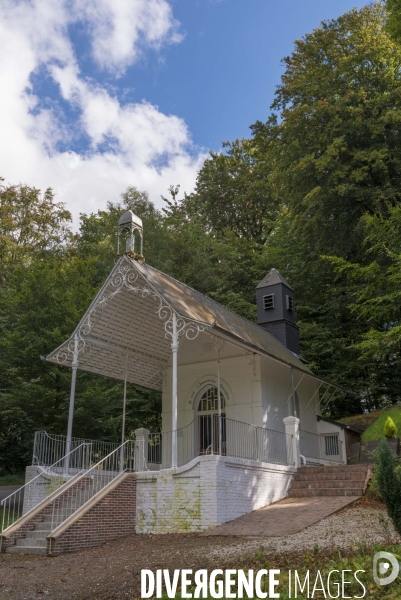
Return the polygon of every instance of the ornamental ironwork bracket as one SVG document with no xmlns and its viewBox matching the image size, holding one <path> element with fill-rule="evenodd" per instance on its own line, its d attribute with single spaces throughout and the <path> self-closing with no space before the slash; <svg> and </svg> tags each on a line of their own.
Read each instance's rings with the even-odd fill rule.
<svg viewBox="0 0 401 600">
<path fill-rule="evenodd" d="M 68 360 L 73 358 L 75 345 L 74 338 L 78 335 L 78 356 L 91 350 L 94 345 L 87 340 L 98 318 L 110 301 L 123 290 L 126 289 L 142 297 L 154 300 L 158 305 L 155 311 L 160 320 L 164 322 L 165 338 L 173 340 L 173 318 L 174 310 L 163 299 L 144 279 L 135 267 L 127 259 L 118 266 L 107 285 L 107 289 L 112 286 L 112 291 L 102 294 L 89 310 L 69 341 L 61 346 L 54 356 L 58 364 L 65 364 Z M 177 334 L 177 344 L 180 337 L 184 336 L 189 340 L 193 340 L 205 329 L 205 325 L 196 321 L 187 319 L 176 314 Z"/>
</svg>

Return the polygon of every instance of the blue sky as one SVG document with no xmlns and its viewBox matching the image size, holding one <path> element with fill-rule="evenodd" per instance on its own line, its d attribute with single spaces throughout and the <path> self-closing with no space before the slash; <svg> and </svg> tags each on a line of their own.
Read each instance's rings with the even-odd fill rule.
<svg viewBox="0 0 401 600">
<path fill-rule="evenodd" d="M 292 51 L 294 41 L 319 25 L 320 21 L 336 17 L 355 6 L 360 7 L 366 3 L 349 0 L 283 0 L 279 3 L 267 0 L 43 0 L 3 0 L 0 6 L 0 131 L 0 173 L 8 183 L 24 182 L 43 188 L 52 185 L 59 200 L 65 201 L 76 219 L 80 211 L 90 212 L 104 207 L 107 200 L 118 200 L 119 194 L 130 184 L 146 190 L 157 205 L 170 184 L 181 183 L 181 190 L 192 191 L 198 171 L 209 149 L 220 150 L 222 141 L 249 136 L 249 126 L 257 120 L 266 120 L 283 68 L 279 60 Z"/>
<path fill-rule="evenodd" d="M 196 1 L 176 0 L 172 4 L 175 17 L 181 22 L 186 37 L 180 44 L 162 53 L 165 62 L 161 66 L 156 57 L 148 61 L 146 70 L 138 68 L 135 75 L 138 100 L 142 91 L 148 100 L 159 105 L 162 112 L 178 114 L 185 119 L 196 143 L 214 149 L 219 148 L 222 141 L 249 136 L 249 126 L 257 120 L 267 120 L 276 87 L 283 71 L 281 59 L 292 52 L 294 40 L 318 27 L 321 20 L 336 18 L 347 10 L 364 6 L 366 2 L 351 0 L 282 0 L 278 3 L 271 0 L 225 0 L 218 2 L 203 0 Z M 126 80 L 129 86 L 129 75 Z"/>
</svg>

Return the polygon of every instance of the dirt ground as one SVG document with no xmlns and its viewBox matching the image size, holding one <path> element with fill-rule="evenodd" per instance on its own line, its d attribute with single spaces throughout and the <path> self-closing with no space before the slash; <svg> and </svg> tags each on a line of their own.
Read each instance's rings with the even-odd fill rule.
<svg viewBox="0 0 401 600">
<path fill-rule="evenodd" d="M 140 569 L 188 569 L 243 568 L 252 564 L 261 545 L 271 556 L 288 551 L 307 551 L 317 543 L 323 548 L 326 541 L 332 549 L 334 543 L 343 548 L 355 546 L 359 541 L 366 542 L 368 534 L 371 541 L 387 543 L 396 537 L 391 524 L 386 525 L 388 518 L 382 506 L 363 503 L 343 510 L 297 534 L 280 538 L 244 537 L 200 537 L 195 534 L 137 535 L 115 541 L 94 549 L 56 557 L 46 557 L 17 554 L 0 554 L 0 600 L 36 600 L 40 599 L 63 600 L 116 600 L 140 598 Z"/>
</svg>

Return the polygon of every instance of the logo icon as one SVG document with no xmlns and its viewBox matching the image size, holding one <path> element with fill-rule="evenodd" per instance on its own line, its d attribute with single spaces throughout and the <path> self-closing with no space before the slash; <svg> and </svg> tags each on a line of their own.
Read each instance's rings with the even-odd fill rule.
<svg viewBox="0 0 401 600">
<path fill-rule="evenodd" d="M 400 566 L 398 561 L 394 555 L 387 552 L 382 551 L 375 554 L 373 564 L 373 575 L 375 583 L 382 586 L 387 585 L 391 583 L 396 579 L 398 575 L 400 570 Z M 393 569 L 389 572 L 390 567 Z M 387 575 L 385 574 L 390 573 Z"/>
</svg>

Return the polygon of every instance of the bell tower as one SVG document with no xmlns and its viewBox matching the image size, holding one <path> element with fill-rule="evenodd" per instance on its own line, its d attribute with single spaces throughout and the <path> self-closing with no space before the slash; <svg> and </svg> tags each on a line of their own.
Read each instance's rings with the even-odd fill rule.
<svg viewBox="0 0 401 600">
<path fill-rule="evenodd" d="M 257 303 L 257 323 L 266 330 L 291 351 L 297 355 L 300 355 L 299 330 L 296 324 L 296 317 L 294 291 L 277 270 L 273 268 L 262 280 L 258 285 L 256 289 Z"/>
<path fill-rule="evenodd" d="M 122 253 L 127 255 L 136 260 L 144 260 L 143 253 L 143 225 L 142 220 L 138 217 L 130 210 L 127 210 L 120 218 L 118 224 L 118 245 L 117 252 L 118 254 Z M 140 253 L 137 253 L 135 245 L 136 239 L 139 235 Z"/>
</svg>

